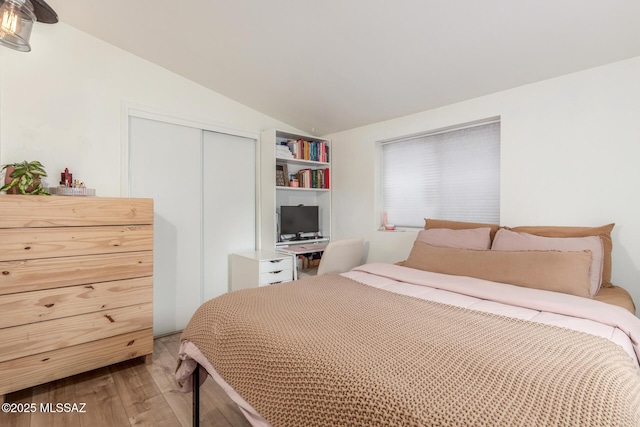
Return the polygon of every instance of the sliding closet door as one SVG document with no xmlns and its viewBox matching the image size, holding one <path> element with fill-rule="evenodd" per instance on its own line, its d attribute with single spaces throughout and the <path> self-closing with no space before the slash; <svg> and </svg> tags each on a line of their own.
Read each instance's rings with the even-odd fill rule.
<svg viewBox="0 0 640 427">
<path fill-rule="evenodd" d="M 130 196 L 135 197 L 150 197 L 154 199 L 154 336 L 174 332 L 183 328 L 201 302 L 201 248 L 202 196 L 201 160 L 202 130 L 194 128 L 135 117 L 131 117 L 129 124 L 129 172 Z"/>
<path fill-rule="evenodd" d="M 229 254 L 236 252 L 255 250 L 256 227 L 256 139 L 247 138 L 203 130 L 199 128 L 136 117 L 129 117 L 129 194 L 133 197 L 152 197 L 154 201 L 154 336 L 178 331 L 184 328 L 202 302 L 229 291 Z"/>
<path fill-rule="evenodd" d="M 204 185 L 203 210 L 204 219 L 203 223 L 204 301 L 229 291 L 229 254 L 255 250 L 256 220 L 256 140 L 242 137 L 208 131 L 204 131 L 203 142 L 203 181 Z"/>
</svg>

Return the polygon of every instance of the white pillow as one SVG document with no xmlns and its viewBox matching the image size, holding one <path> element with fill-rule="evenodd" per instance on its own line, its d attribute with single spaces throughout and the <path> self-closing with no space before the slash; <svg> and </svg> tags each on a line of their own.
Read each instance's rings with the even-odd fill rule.
<svg viewBox="0 0 640 427">
<path fill-rule="evenodd" d="M 602 241 L 599 236 L 578 237 L 546 237 L 525 233 L 516 232 L 504 229 L 499 229 L 495 235 L 491 249 L 496 250 L 509 251 L 520 250 L 545 251 L 549 250 L 566 251 L 578 251 L 589 250 L 592 254 L 589 279 L 591 284 L 590 291 L 590 296 L 595 296 L 598 292 L 602 283 L 602 279 L 604 256 L 604 249 Z"/>
</svg>

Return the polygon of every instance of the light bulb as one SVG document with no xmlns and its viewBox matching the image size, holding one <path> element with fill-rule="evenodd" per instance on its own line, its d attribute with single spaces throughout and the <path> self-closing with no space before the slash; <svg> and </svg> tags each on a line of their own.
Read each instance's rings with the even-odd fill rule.
<svg viewBox="0 0 640 427">
<path fill-rule="evenodd" d="M 33 24 L 36 19 L 31 2 L 28 0 L 5 0 L 0 7 L 0 13 L 2 16 L 0 24 L 0 44 L 13 49 L 26 52 L 31 51 L 29 40 Z"/>
<path fill-rule="evenodd" d="M 13 9 L 6 10 L 6 8 L 3 12 L 1 28 L 2 31 L 11 32 L 9 33 L 16 34 L 17 32 L 19 19 Z"/>
</svg>

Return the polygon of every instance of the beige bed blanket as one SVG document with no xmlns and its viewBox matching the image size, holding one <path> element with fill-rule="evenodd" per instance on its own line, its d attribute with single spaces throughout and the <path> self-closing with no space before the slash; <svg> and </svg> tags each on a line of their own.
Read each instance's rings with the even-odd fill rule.
<svg viewBox="0 0 640 427">
<path fill-rule="evenodd" d="M 462 426 L 640 426 L 640 375 L 635 363 L 624 350 L 606 339 L 561 328 L 459 308 L 376 289 L 341 276 L 325 275 L 263 288 L 233 292 L 209 301 L 199 308 L 182 335 L 182 339 L 191 341 L 202 351 L 222 378 L 273 426 L 373 426 L 457 425 Z"/>
</svg>

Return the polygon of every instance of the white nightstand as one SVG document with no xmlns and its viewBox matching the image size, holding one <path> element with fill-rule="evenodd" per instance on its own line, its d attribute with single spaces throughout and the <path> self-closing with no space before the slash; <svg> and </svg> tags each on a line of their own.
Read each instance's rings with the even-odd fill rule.
<svg viewBox="0 0 640 427">
<path fill-rule="evenodd" d="M 235 290 L 265 286 L 277 283 L 291 281 L 294 277 L 294 265 L 292 256 L 274 251 L 256 251 L 252 252 L 231 254 L 231 291 Z"/>
</svg>

